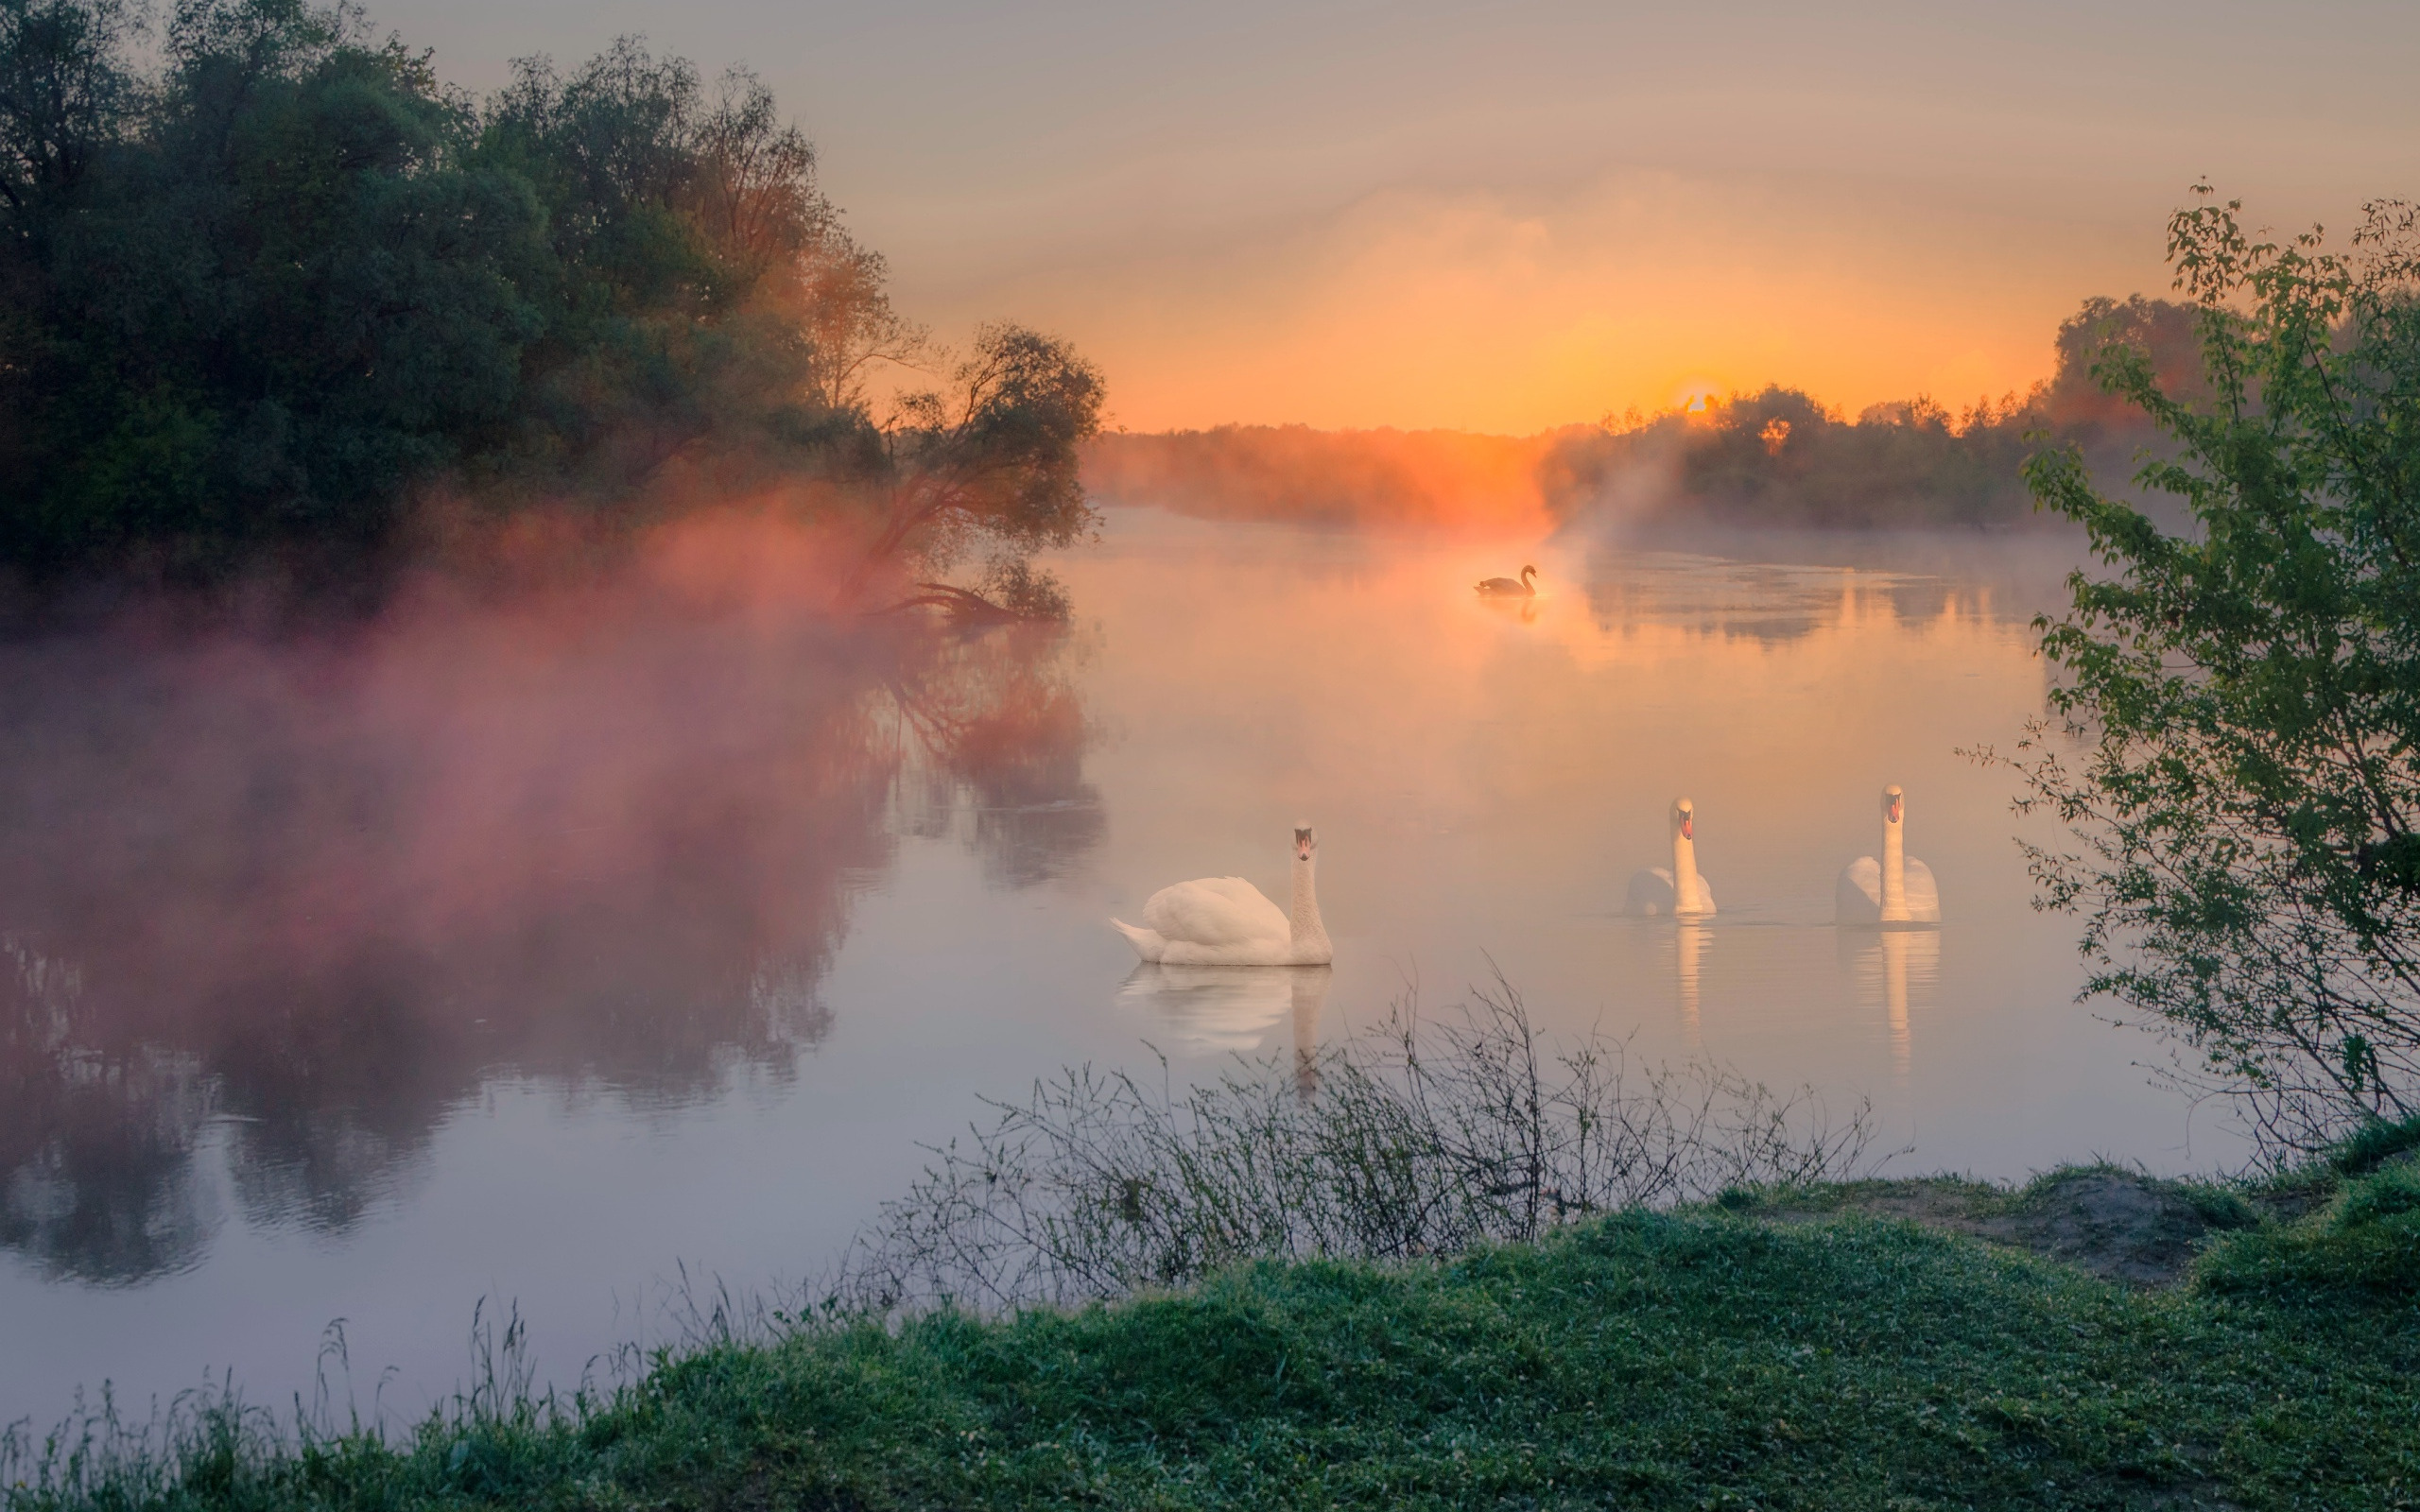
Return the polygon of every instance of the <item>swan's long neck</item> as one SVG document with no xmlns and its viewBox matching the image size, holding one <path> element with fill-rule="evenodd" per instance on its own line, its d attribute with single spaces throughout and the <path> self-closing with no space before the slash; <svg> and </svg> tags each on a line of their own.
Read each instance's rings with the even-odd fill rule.
<svg viewBox="0 0 2420 1512">
<path fill-rule="evenodd" d="M 1316 857 L 1299 857 L 1293 862 L 1290 921 L 1292 941 L 1299 953 L 1307 947 L 1327 948 L 1330 942 L 1320 914 L 1315 888 Z"/>
<path fill-rule="evenodd" d="M 1903 816 L 1898 822 L 1886 817 L 1881 860 L 1881 896 L 1880 917 L 1883 921 L 1907 921 L 1910 918 L 1907 902 Z"/>
<path fill-rule="evenodd" d="M 1695 864 L 1693 839 L 1676 825 L 1673 832 L 1674 905 L 1676 912 L 1702 912 L 1703 885 Z"/>
</svg>

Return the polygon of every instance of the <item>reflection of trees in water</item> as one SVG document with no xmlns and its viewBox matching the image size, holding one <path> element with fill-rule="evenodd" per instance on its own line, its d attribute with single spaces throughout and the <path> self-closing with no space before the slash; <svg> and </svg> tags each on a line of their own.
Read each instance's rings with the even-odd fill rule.
<svg viewBox="0 0 2420 1512">
<path fill-rule="evenodd" d="M 1061 657 L 1035 655 L 1063 635 L 1050 627 L 1016 627 L 979 638 L 961 639 L 949 647 L 947 676 L 929 678 L 898 696 L 902 727 L 916 736 L 908 780 L 903 783 L 903 828 L 926 838 L 941 838 L 953 832 L 961 804 L 973 815 L 969 840 L 992 886 L 1025 887 L 1054 879 L 1104 836 L 1107 823 L 1098 789 L 1083 778 L 1082 761 L 1091 737 L 1086 713 Z"/>
<path fill-rule="evenodd" d="M 1806 535 L 1714 532 L 1658 551 L 1601 545 L 1588 553 L 1586 591 L 1591 615 L 1599 630 L 1655 624 L 1781 645 L 1847 622 L 1868 619 L 1920 625 L 1951 614 L 2021 626 L 2035 610 L 2065 602 L 2064 581 L 2078 555 L 2065 537 L 1899 536 L 1857 532 Z"/>
<path fill-rule="evenodd" d="M 123 1281 L 183 1268 L 196 1261 L 217 1217 L 213 1193 L 188 1177 L 196 1142 L 210 1111 L 210 1091 L 187 1056 L 140 1045 L 77 1042 L 80 972 L 13 936 L 0 936 L 0 1244 L 23 1251 L 46 1269 L 74 1272 L 102 1282 Z"/>
<path fill-rule="evenodd" d="M 501 611 L 384 631 L 344 648 L 233 643 L 144 650 L 100 640 L 0 653 L 0 918 L 11 931 L 0 1000 L 0 1241 L 54 1271 L 99 1281 L 132 1281 L 196 1263 L 224 1205 L 212 1157 L 222 1150 L 233 1201 L 248 1222 L 340 1231 L 415 1177 L 444 1119 L 494 1079 L 531 1078 L 641 1109 L 676 1108 L 750 1082 L 782 1084 L 831 1024 L 817 990 L 844 935 L 852 885 L 890 864 L 890 793 L 903 767 L 900 710 L 909 710 L 920 765 L 949 773 L 987 808 L 1067 803 L 1092 822 L 1000 820 L 976 837 L 987 871 L 1015 882 L 1050 872 L 1099 836 L 1098 804 L 1080 776 L 1084 722 L 1053 638 L 1016 629 L 966 638 L 859 632 L 693 614 L 577 627 Z"/>
<path fill-rule="evenodd" d="M 1587 589 L 1592 615 L 1600 629 L 1654 624 L 1774 644 L 1796 642 L 1844 621 L 1866 617 L 1910 622 L 1927 621 L 1959 605 L 1975 606 L 1975 591 L 1957 581 L 1870 572 L 1850 575 L 1835 569 L 1730 562 L 1712 558 L 1661 558 L 1651 563 L 1599 558 Z"/>
</svg>

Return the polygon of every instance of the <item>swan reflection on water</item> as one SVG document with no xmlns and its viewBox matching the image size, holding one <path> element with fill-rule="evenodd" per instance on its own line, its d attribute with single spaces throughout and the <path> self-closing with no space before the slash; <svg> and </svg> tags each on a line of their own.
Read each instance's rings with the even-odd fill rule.
<svg viewBox="0 0 2420 1512">
<path fill-rule="evenodd" d="M 1544 595 L 1482 595 L 1478 601 L 1486 610 L 1503 618 L 1514 620 L 1525 626 L 1535 625 L 1539 620 L 1545 600 Z"/>
<path fill-rule="evenodd" d="M 1894 1077 L 1904 1084 L 1911 1070 L 1911 1011 L 1932 1007 L 1940 980 L 1941 934 L 1932 929 L 1887 929 L 1839 933 L 1841 962 L 1851 977 L 1859 1006 L 1869 1012 L 1878 1009 L 1888 1036 Z"/>
<path fill-rule="evenodd" d="M 1310 1077 L 1316 1056 L 1319 1019 L 1334 973 L 1331 967 L 1266 968 L 1144 964 L 1138 965 L 1119 989 L 1120 1004 L 1144 1008 L 1167 1025 L 1179 1048 L 1189 1053 L 1249 1055 L 1260 1049 L 1271 1029 L 1290 1014 L 1298 1076 Z"/>
<path fill-rule="evenodd" d="M 1702 921 L 1683 919 L 1674 930 L 1674 961 L 1679 1010 L 1687 1043 L 1693 1052 L 1702 1049 L 1700 985 L 1704 956 L 1712 930 Z"/>
</svg>

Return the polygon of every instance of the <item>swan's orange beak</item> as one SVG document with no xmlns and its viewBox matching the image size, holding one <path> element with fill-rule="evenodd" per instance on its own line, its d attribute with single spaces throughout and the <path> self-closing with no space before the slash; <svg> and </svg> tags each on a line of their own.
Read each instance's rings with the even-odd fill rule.
<svg viewBox="0 0 2420 1512">
<path fill-rule="evenodd" d="M 1693 839 L 1693 815 L 1684 812 L 1680 823 L 1680 833 L 1683 838 Z"/>
<path fill-rule="evenodd" d="M 1312 859 L 1315 850 L 1315 841 L 1313 832 L 1310 828 L 1298 828 L 1295 832 L 1295 837 L 1298 859 L 1306 861 Z"/>
<path fill-rule="evenodd" d="M 1900 822 L 1902 817 L 1902 799 L 1894 796 L 1890 802 L 1888 810 L 1888 817 L 1890 822 L 1894 823 Z"/>
</svg>

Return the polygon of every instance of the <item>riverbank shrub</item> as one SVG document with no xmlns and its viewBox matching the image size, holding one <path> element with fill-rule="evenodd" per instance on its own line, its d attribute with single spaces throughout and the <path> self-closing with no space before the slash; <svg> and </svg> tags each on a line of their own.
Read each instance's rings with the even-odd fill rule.
<svg viewBox="0 0 2420 1512">
<path fill-rule="evenodd" d="M 1559 1044 L 1537 1032 L 1518 993 L 1500 981 L 1443 1018 L 1425 1019 L 1407 1003 L 1382 1026 L 1329 1047 L 1238 1067 L 1181 1093 L 1120 1074 L 1073 1068 L 944 1147 L 907 1196 L 887 1206 L 852 1252 L 838 1294 L 845 1303 L 883 1313 L 955 1300 L 984 1309 L 1074 1302 L 1192 1282 L 1250 1260 L 1388 1260 L 1460 1253 L 1483 1245 L 1530 1242 L 1594 1214 L 1705 1199 L 1745 1184 L 1822 1182 L 1859 1169 L 1872 1137 L 1864 1102 L 1836 1119 L 1811 1089 L 1778 1092 L 1716 1065 L 1633 1066 L 1621 1042 L 1597 1036 Z"/>
<path fill-rule="evenodd" d="M 2153 417 L 2176 453 L 2143 469 L 2140 483 L 2182 502 L 2190 524 L 2173 531 L 2096 487 L 2076 449 L 2047 451 L 2028 465 L 2028 483 L 2045 506 L 2082 524 L 2108 575 L 2077 574 L 2069 613 L 2040 623 L 2044 654 L 2060 671 L 2048 719 L 2016 753 L 2028 807 L 2065 822 L 2074 845 L 2028 850 L 2044 905 L 2082 915 L 2089 994 L 2105 994 L 2177 1042 L 2183 1079 L 2233 1097 L 2272 1150 L 2312 1150 L 2361 1124 L 2420 1112 L 2420 212 L 2401 203 L 2374 204 L 2346 251 L 2329 250 L 2316 231 L 2282 244 L 2256 240 L 2238 224 L 2236 205 L 2204 201 L 2170 221 L 2170 258 L 2196 308 L 2208 391 L 2178 393 L 2137 350 L 2112 347 L 2096 370 L 2105 386 Z"/>
</svg>

